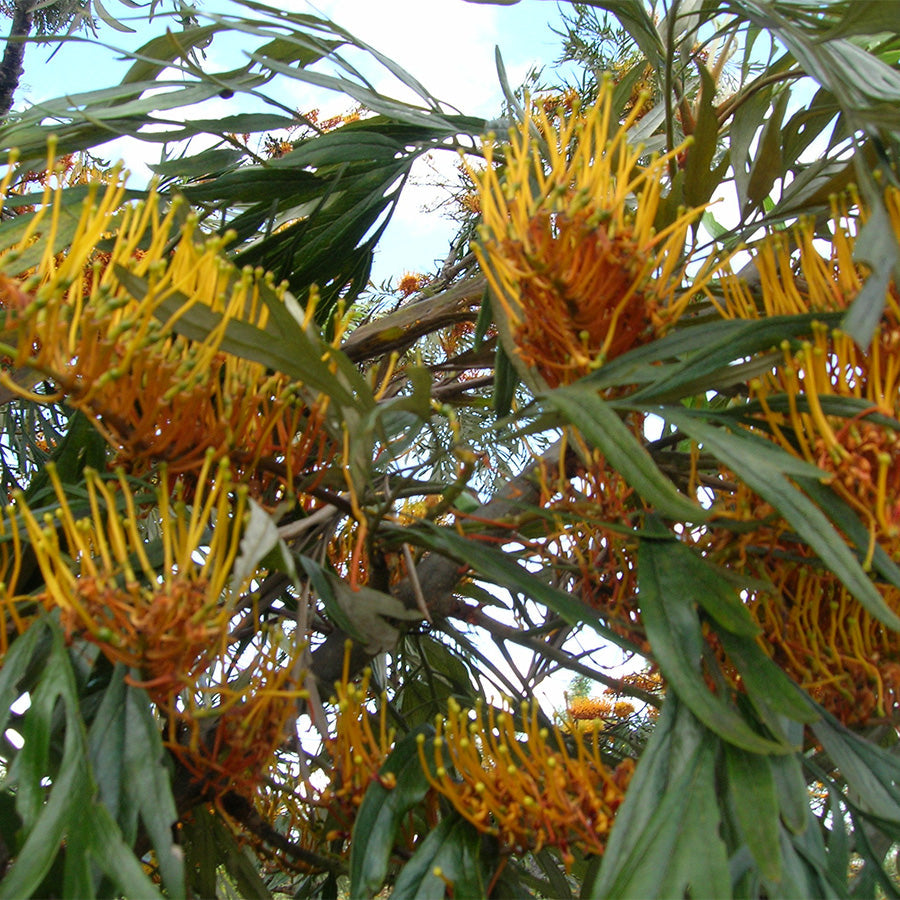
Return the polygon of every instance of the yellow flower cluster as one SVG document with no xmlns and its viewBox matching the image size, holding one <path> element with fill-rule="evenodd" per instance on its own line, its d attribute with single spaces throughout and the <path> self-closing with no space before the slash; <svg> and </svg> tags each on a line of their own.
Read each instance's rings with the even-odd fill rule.
<svg viewBox="0 0 900 900">
<path fill-rule="evenodd" d="M 229 576 L 237 554 L 246 499 L 246 489 L 238 489 L 233 503 L 228 494 L 233 488 L 227 472 L 221 470 L 214 479 L 209 458 L 201 473 L 211 485 L 196 497 L 191 509 L 161 489 L 156 492 L 163 575 L 159 576 L 149 558 L 147 531 L 151 525 L 145 507 L 140 507 L 122 473 L 111 483 L 89 469 L 85 472 L 87 496 L 82 516 L 76 513 L 52 464 L 48 470 L 58 503 L 57 510 L 37 519 L 19 494 L 8 514 L 14 522 L 21 521 L 39 566 L 45 588 L 38 598 L 49 608 L 59 610 L 68 636 L 77 634 L 97 644 L 112 662 L 120 662 L 139 671 L 160 702 L 191 680 L 195 672 L 206 667 L 225 639 L 229 610 L 221 602 L 229 587 Z M 27 623 L 15 610 L 24 600 L 6 605 L 14 622 Z M 202 547 L 203 562 L 196 561 Z"/>
<path fill-rule="evenodd" d="M 657 223 L 667 163 L 684 148 L 646 161 L 643 148 L 628 145 L 627 134 L 642 108 L 638 105 L 619 126 L 614 117 L 612 84 L 606 81 L 593 108 L 582 110 L 574 103 L 571 115 L 553 117 L 540 103 L 530 111 L 501 148 L 489 141 L 485 144 L 486 168 L 470 172 L 479 189 L 482 223 L 475 251 L 490 285 L 501 330 L 525 365 L 536 369 L 550 387 L 570 383 L 631 348 L 650 341 L 682 314 L 689 301 L 700 292 L 709 273 L 705 270 L 685 280 L 687 234 L 703 210 L 688 210 L 657 232 Z"/>
<path fill-rule="evenodd" d="M 608 82 L 593 107 L 584 111 L 568 99 L 556 109 L 537 102 L 504 144 L 485 143 L 486 168 L 470 174 L 478 188 L 482 220 L 476 252 L 489 283 L 503 343 L 525 370 L 539 373 L 536 387 L 564 385 L 587 375 L 605 362 L 656 337 L 681 318 L 692 299 L 703 299 L 726 317 L 746 318 L 846 310 L 859 294 L 867 274 L 854 260 L 858 229 L 867 221 L 867 210 L 852 194 L 833 203 L 830 246 L 821 240 L 822 229 L 805 222 L 767 237 L 751 250 L 760 278 L 760 299 L 730 271 L 721 253 L 689 271 L 688 236 L 702 211 L 664 212 L 663 190 L 685 147 L 676 148 L 666 157 L 649 159 L 627 139 L 644 103 L 636 103 L 619 121 Z M 848 335 L 817 324 L 804 344 L 783 343 L 781 363 L 749 385 L 752 401 L 760 411 L 754 429 L 796 457 L 815 464 L 830 475 L 833 488 L 869 527 L 868 565 L 876 543 L 895 559 L 900 557 L 900 440 L 890 421 L 900 417 L 900 294 L 894 281 L 888 286 L 885 311 L 870 348 L 863 350 Z M 735 538 L 734 532 L 714 528 L 700 539 L 705 549 L 730 566 L 746 566 L 774 586 L 748 595 L 748 605 L 763 630 L 766 647 L 789 674 L 845 721 L 859 722 L 890 714 L 900 702 L 900 637 L 876 621 L 791 536 L 786 523 L 729 473 L 722 473 L 735 490 L 720 497 L 716 509 L 724 516 L 767 523 Z M 556 531 L 536 550 L 551 563 L 574 571 L 573 587 L 622 635 L 641 647 L 643 642 L 632 549 L 605 522 L 625 522 L 642 508 L 639 500 L 597 454 L 581 446 L 578 477 L 548 477 L 542 504 L 555 517 Z M 900 191 L 889 187 L 884 198 L 893 231 L 900 240 Z M 884 586 L 882 593 L 889 606 L 900 613 L 900 590 Z M 848 417 L 839 406 L 846 398 L 866 404 Z M 720 280 L 721 296 L 707 289 L 712 276 Z M 640 437 L 641 421 L 629 422 Z"/>
<path fill-rule="evenodd" d="M 627 759 L 613 769 L 604 761 L 596 732 L 589 737 L 570 723 L 567 735 L 556 725 L 551 729 L 539 725 L 537 704 L 523 703 L 518 716 L 511 711 L 496 712 L 493 707 L 464 709 L 451 699 L 446 718 L 437 718 L 433 762 L 426 757 L 424 735 L 420 740 L 420 757 L 433 788 L 478 829 L 497 838 L 503 851 L 520 853 L 552 846 L 559 848 L 568 867 L 574 860 L 572 848 L 601 855 L 617 809 L 622 802 L 633 768 L 633 760 Z"/>
<path fill-rule="evenodd" d="M 76 223 L 67 223 L 62 197 L 46 186 L 43 202 L 19 241 L 0 256 L 0 350 L 14 370 L 26 368 L 49 380 L 57 393 L 35 395 L 8 370 L 0 371 L 0 383 L 16 394 L 38 402 L 61 400 L 85 413 L 108 440 L 119 464 L 138 475 L 163 462 L 173 476 L 188 472 L 196 478 L 208 450 L 229 459 L 235 476 L 250 483 L 256 497 L 266 494 L 271 504 L 292 491 L 295 477 L 317 471 L 333 451 L 322 427 L 326 398 L 309 403 L 284 375 L 269 375 L 263 365 L 222 352 L 222 342 L 231 323 L 247 322 L 264 330 L 269 316 L 260 294 L 270 290 L 282 303 L 285 291 L 259 270 L 238 271 L 222 257 L 223 238 L 203 239 L 195 219 L 174 202 L 163 216 L 155 193 L 141 204 L 127 203 L 123 180 L 114 176 L 104 188 L 95 183 Z M 179 333 L 181 322 L 191 310 L 205 310 L 211 327 L 199 340 Z"/>
<path fill-rule="evenodd" d="M 394 731 L 387 727 L 385 704 L 377 715 L 368 710 L 370 670 L 366 670 L 360 683 L 356 685 L 346 677 L 336 685 L 336 714 L 334 735 L 327 744 L 326 750 L 331 761 L 330 781 L 317 804 L 327 809 L 334 826 L 330 838 L 349 838 L 356 813 L 366 791 L 394 746 Z M 386 787 L 393 787 L 396 781 L 384 781 Z"/>
<path fill-rule="evenodd" d="M 814 464 L 830 475 L 831 487 L 869 527 L 866 565 L 877 542 L 896 560 L 900 553 L 900 436 L 889 422 L 900 417 L 900 292 L 892 281 L 885 296 L 886 307 L 870 346 L 863 350 L 846 334 L 822 324 L 814 325 L 810 339 L 796 345 L 783 342 L 781 364 L 750 384 L 751 398 L 759 404 L 759 429 L 789 453 Z M 738 538 L 721 533 L 713 543 L 720 558 L 738 555 L 774 585 L 772 590 L 753 593 L 749 606 L 763 630 L 765 646 L 788 673 L 845 722 L 858 723 L 889 715 L 900 702 L 900 636 L 873 618 L 834 575 L 822 569 L 790 536 L 790 528 L 780 518 L 771 523 L 771 509 L 742 484 L 721 506 L 726 515 L 752 519 L 770 519 L 770 524 Z M 790 233 L 771 235 L 754 249 L 753 258 L 761 277 L 761 309 L 742 282 L 733 276 L 723 279 L 724 300 L 718 305 L 723 316 L 741 318 L 846 310 L 859 293 L 866 275 L 853 260 L 858 227 L 867 220 L 867 209 L 852 195 L 832 201 L 832 240 L 824 243 L 811 223 L 799 222 Z M 900 190 L 888 188 L 884 199 L 895 235 L 900 239 Z M 889 607 L 900 613 L 900 589 L 883 585 L 882 594 Z M 836 405 L 845 399 L 861 402 L 862 410 L 848 416 Z"/>
</svg>

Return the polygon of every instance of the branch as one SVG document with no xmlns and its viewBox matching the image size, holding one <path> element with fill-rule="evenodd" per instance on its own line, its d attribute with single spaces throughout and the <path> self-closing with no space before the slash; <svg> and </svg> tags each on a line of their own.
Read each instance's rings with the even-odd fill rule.
<svg viewBox="0 0 900 900">
<path fill-rule="evenodd" d="M 565 651 L 546 642 L 522 633 L 519 629 L 496 621 L 477 608 L 469 608 L 467 619 L 498 638 L 518 644 L 558 663 L 563 667 L 601 683 L 620 694 L 631 696 L 657 708 L 662 705 L 659 697 L 633 686 L 622 680 L 605 675 L 579 662 Z"/>
<path fill-rule="evenodd" d="M 426 602 L 432 619 L 448 618 L 456 607 L 454 595 L 457 586 L 470 567 L 454 559 L 430 551 L 421 558 L 415 569 L 415 582 L 408 576 L 393 588 L 392 593 L 408 610 L 418 609 L 416 581 Z M 563 444 L 560 440 L 510 482 L 490 500 L 476 509 L 471 518 L 497 522 L 502 522 L 517 513 L 523 505 L 535 505 L 540 499 L 540 489 L 536 475 L 541 467 L 558 467 Z M 371 657 L 341 629 L 337 628 L 311 653 L 311 670 L 323 694 L 327 697 L 342 674 L 347 642 L 351 640 L 350 663 L 350 674 L 356 674 L 371 661 Z M 482 535 L 509 535 L 509 530 L 499 525 L 494 527 L 486 525 Z"/>
<path fill-rule="evenodd" d="M 354 330 L 340 348 L 355 363 L 392 352 L 406 349 L 419 338 L 443 327 L 474 318 L 471 308 L 476 301 L 480 302 L 486 286 L 486 280 L 481 276 L 474 276 L 459 282 L 442 293 L 430 298 L 403 306 L 395 312 Z"/>
<path fill-rule="evenodd" d="M 249 801 L 237 793 L 229 792 L 220 801 L 223 810 L 249 832 L 270 846 L 299 862 L 319 870 L 332 872 L 336 875 L 346 874 L 348 870 L 346 865 L 341 859 L 316 853 L 296 844 L 274 829 L 270 823 L 260 815 Z"/>
<path fill-rule="evenodd" d="M 37 0 L 16 0 L 13 5 L 12 24 L 0 66 L 0 122 L 7 117 L 12 107 L 14 95 L 24 71 L 23 63 L 27 39 L 33 26 L 33 10 Z"/>
</svg>

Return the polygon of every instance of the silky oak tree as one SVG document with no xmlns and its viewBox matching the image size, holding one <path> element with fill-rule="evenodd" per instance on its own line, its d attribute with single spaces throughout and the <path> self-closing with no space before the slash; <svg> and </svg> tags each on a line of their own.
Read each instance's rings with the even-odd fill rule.
<svg viewBox="0 0 900 900">
<path fill-rule="evenodd" d="M 563 9 L 561 69 L 546 69 L 519 89 L 497 67 L 506 102 L 492 123 L 447 108 L 398 65 L 330 20 L 247 1 L 178 12 L 169 30 L 144 42 L 119 84 L 10 113 L 0 132 L 6 156 L 0 224 L 0 445 L 7 504 L 0 513 L 0 760 L 0 896 L 349 897 L 795 897 L 896 896 L 900 798 L 896 724 L 900 699 L 900 353 L 898 5 L 887 2 L 596 2 Z M 372 259 L 415 164 L 427 154 L 455 159 L 457 236 L 436 270 L 373 286 Z M 161 146 L 153 184 L 138 186 L 96 156 L 112 136 Z M 332 115 L 286 103 L 295 84 L 337 91 L 343 111 Z M 538 688 L 576 676 L 578 695 L 552 709 Z M 398 100 L 364 74 L 376 65 L 396 81 Z M 242 56 L 213 52 L 240 34 Z"/>
</svg>

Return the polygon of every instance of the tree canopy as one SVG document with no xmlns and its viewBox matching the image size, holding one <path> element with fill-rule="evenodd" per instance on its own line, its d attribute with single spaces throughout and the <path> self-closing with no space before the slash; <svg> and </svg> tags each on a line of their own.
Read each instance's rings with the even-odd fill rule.
<svg viewBox="0 0 900 900">
<path fill-rule="evenodd" d="M 514 86 L 497 60 L 505 101 L 491 122 L 446 106 L 414 75 L 331 20 L 249 0 L 219 11 L 211 0 L 202 8 L 147 8 L 151 30 L 120 83 L 10 111 L 0 127 L 4 164 L 0 221 L 0 476 L 9 501 L 0 513 L 0 897 L 394 897 L 897 897 L 900 805 L 900 4 L 886 0 L 611 0 L 564 5 L 559 61 Z M 455 160 L 448 202 L 460 227 L 442 263 L 377 287 L 370 279 L 374 254 L 416 164 L 430 153 Z M 134 184 L 100 157 L 114 136 L 160 147 L 153 184 Z M 290 107 L 284 85 L 297 82 L 336 93 L 341 114 Z M 551 708 L 539 689 L 548 678 L 572 686 L 564 708 Z M 232 101 L 232 115 L 207 116 L 208 100 Z M 393 78 L 397 94 L 374 86 L 374 67 Z M 118 24 L 96 0 L 78 7 Z"/>
</svg>

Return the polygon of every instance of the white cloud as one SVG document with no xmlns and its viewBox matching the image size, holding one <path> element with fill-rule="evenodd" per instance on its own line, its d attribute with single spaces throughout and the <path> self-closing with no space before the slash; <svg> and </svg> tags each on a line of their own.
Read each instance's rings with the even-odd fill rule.
<svg viewBox="0 0 900 900">
<path fill-rule="evenodd" d="M 366 0 L 327 0 L 314 4 L 315 9 L 400 64 L 437 97 L 461 109 L 477 109 L 494 99 L 496 78 L 484 77 L 493 73 L 493 46 L 497 32 L 497 6 L 464 3 L 459 0 L 393 0 L 377 3 Z"/>
</svg>

